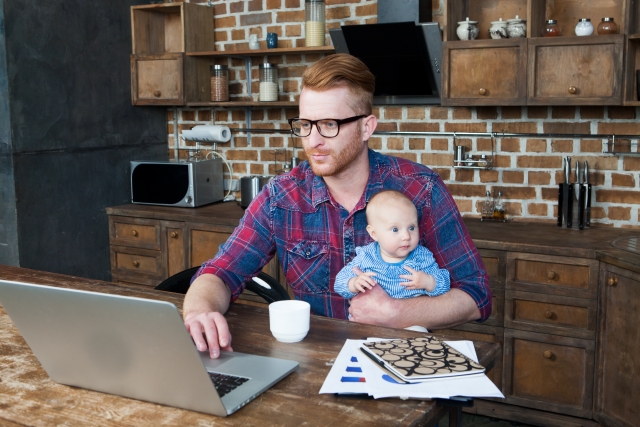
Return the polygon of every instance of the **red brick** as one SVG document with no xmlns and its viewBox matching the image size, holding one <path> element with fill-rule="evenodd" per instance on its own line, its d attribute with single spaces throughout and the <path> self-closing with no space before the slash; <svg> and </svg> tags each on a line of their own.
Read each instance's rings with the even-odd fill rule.
<svg viewBox="0 0 640 427">
<path fill-rule="evenodd" d="M 445 123 L 445 132 L 461 132 L 478 133 L 482 133 L 487 131 L 486 127 L 486 123 Z"/>
<path fill-rule="evenodd" d="M 326 20 L 333 20 L 344 19 L 349 18 L 351 14 L 349 6 L 343 6 L 339 7 L 326 7 Z M 303 11 L 302 22 L 305 18 Z"/>
<path fill-rule="evenodd" d="M 492 125 L 492 129 L 494 132 L 519 133 L 537 133 L 537 124 L 533 122 L 497 122 Z"/>
<path fill-rule="evenodd" d="M 372 4 L 368 5 L 358 6 L 355 8 L 356 16 L 360 17 L 369 16 L 377 16 L 377 2 L 376 4 Z"/>
<path fill-rule="evenodd" d="M 522 214 L 522 204 L 518 202 L 506 202 L 502 205 L 504 205 L 505 211 L 507 218 L 511 218 L 521 216 Z"/>
<path fill-rule="evenodd" d="M 288 8 L 302 8 L 304 3 L 303 0 L 285 0 L 285 7 Z"/>
<path fill-rule="evenodd" d="M 583 119 L 604 119 L 604 107 L 598 106 L 581 106 L 580 109 L 580 117 Z"/>
<path fill-rule="evenodd" d="M 483 197 L 486 192 L 486 187 L 483 185 L 475 185 L 459 184 L 451 183 L 446 185 L 453 196 L 466 197 Z"/>
<path fill-rule="evenodd" d="M 214 27 L 218 29 L 223 28 L 236 28 L 237 26 L 236 17 L 234 16 L 230 16 L 228 17 L 218 18 L 214 18 Z M 216 40 L 219 40 L 217 36 L 217 31 L 216 34 Z"/>
<path fill-rule="evenodd" d="M 602 203 L 612 203 L 635 204 L 640 204 L 640 192 L 636 191 L 614 190 L 600 189 L 595 191 L 597 202 Z"/>
<path fill-rule="evenodd" d="M 416 153 L 402 152 L 394 152 L 392 153 L 383 153 L 386 154 L 391 155 L 395 157 L 406 159 L 415 162 L 417 162 L 417 155 Z"/>
<path fill-rule="evenodd" d="M 499 172 L 495 170 L 480 170 L 479 172 L 480 182 L 498 182 L 499 178 Z"/>
<path fill-rule="evenodd" d="M 444 120 L 448 119 L 449 112 L 450 108 L 438 107 L 430 107 L 429 110 L 429 117 L 434 120 Z"/>
<path fill-rule="evenodd" d="M 283 80 L 283 91 L 286 92 L 291 92 L 295 93 L 299 92 L 300 83 L 296 80 Z"/>
<path fill-rule="evenodd" d="M 517 187 L 507 186 L 509 187 L 501 186 L 494 186 L 492 190 L 494 194 L 501 192 L 503 199 L 536 199 L 536 192 L 535 188 L 531 187 Z"/>
<path fill-rule="evenodd" d="M 421 120 L 425 119 L 426 115 L 425 114 L 425 108 L 423 107 L 407 107 L 407 119 L 414 120 L 414 119 Z"/>
<path fill-rule="evenodd" d="M 495 154 L 494 159 L 493 166 L 497 168 L 506 168 L 511 167 L 511 157 L 509 156 L 503 156 Z"/>
<path fill-rule="evenodd" d="M 554 119 L 575 119 L 576 115 L 576 107 L 564 106 L 552 106 L 552 112 L 551 117 Z"/>
<path fill-rule="evenodd" d="M 624 120 L 632 120 L 636 118 L 636 107 L 608 106 L 608 115 L 610 119 L 617 120 L 623 119 Z"/>
<path fill-rule="evenodd" d="M 496 142 L 491 140 L 491 139 L 482 138 L 478 138 L 476 141 L 477 150 L 481 152 L 486 152 L 490 153 L 492 150 L 495 151 L 496 147 L 495 148 Z"/>
<path fill-rule="evenodd" d="M 516 106 L 505 106 L 501 108 L 501 115 L 502 119 L 518 119 L 522 118 L 522 107 Z"/>
<path fill-rule="evenodd" d="M 552 152 L 567 153 L 571 153 L 573 150 L 573 141 L 571 140 L 552 140 L 551 143 Z"/>
<path fill-rule="evenodd" d="M 285 35 L 288 37 L 300 37 L 302 34 L 302 25 L 297 24 L 299 25 L 289 25 L 285 26 Z M 291 61 L 291 57 L 286 57 L 287 61 Z M 295 62 L 299 62 L 301 61 L 297 61 Z"/>
<path fill-rule="evenodd" d="M 635 135 L 640 134 L 640 123 L 635 122 L 631 123 L 623 123 L 618 122 L 614 123 L 598 123 L 598 128 L 597 133 L 601 134 L 630 135 Z"/>
<path fill-rule="evenodd" d="M 404 138 L 400 137 L 389 137 L 387 140 L 387 148 L 390 150 L 403 150 L 404 148 Z"/>
<path fill-rule="evenodd" d="M 398 131 L 398 127 L 396 122 L 378 122 L 376 129 L 376 131 L 385 132 L 385 131 L 389 132 Z M 409 130 L 407 129 L 402 129 L 400 130 L 414 131 L 413 129 Z M 420 131 L 424 131 L 421 128 Z"/>
<path fill-rule="evenodd" d="M 227 3 L 228 2 L 224 1 L 221 3 L 215 4 L 214 7 L 214 16 L 218 16 L 227 14 Z M 243 2 L 238 2 L 241 3 Z"/>
<path fill-rule="evenodd" d="M 436 166 L 452 166 L 453 162 L 453 154 L 446 154 L 426 153 L 422 153 L 420 163 L 427 166 L 431 167 Z"/>
<path fill-rule="evenodd" d="M 528 171 L 528 183 L 531 185 L 550 185 L 551 174 L 548 172 Z"/>
<path fill-rule="evenodd" d="M 603 150 L 603 144 L 601 140 L 580 140 L 580 152 L 582 152 L 597 153 L 595 152 L 601 153 Z"/>
<path fill-rule="evenodd" d="M 181 115 L 181 120 L 184 121 L 195 121 L 195 117 L 196 113 L 194 110 L 182 110 Z"/>
<path fill-rule="evenodd" d="M 527 109 L 527 117 L 531 119 L 547 119 L 549 114 L 548 111 L 549 111 L 549 107 L 543 106 L 528 106 Z"/>
<path fill-rule="evenodd" d="M 527 212 L 529 215 L 540 216 L 548 216 L 548 206 L 550 205 L 539 203 L 529 203 L 527 206 Z"/>
<path fill-rule="evenodd" d="M 382 146 L 382 139 L 378 137 L 371 137 L 368 142 L 368 147 L 370 148 L 378 151 L 381 150 Z"/>
<path fill-rule="evenodd" d="M 256 161 L 258 158 L 256 150 L 234 150 L 226 150 L 225 153 L 227 160 L 246 161 Z"/>
<path fill-rule="evenodd" d="M 402 119 L 402 108 L 400 107 L 386 107 L 384 110 L 384 118 L 387 119 Z"/>
<path fill-rule="evenodd" d="M 198 120 L 199 121 L 203 122 L 207 122 L 211 121 L 211 117 L 212 113 L 211 110 L 207 110 L 198 110 L 197 114 Z"/>
<path fill-rule="evenodd" d="M 431 140 L 430 138 L 430 149 L 434 151 L 448 151 L 449 149 L 449 140 L 447 139 L 432 138 Z"/>
<path fill-rule="evenodd" d="M 253 26 L 264 24 L 268 24 L 272 23 L 272 13 L 254 13 L 252 14 L 246 14 L 240 15 L 240 25 L 244 27 Z M 280 12 L 278 15 L 279 18 L 280 13 L 287 13 L 285 12 Z M 287 20 L 283 22 L 288 22 Z"/>
<path fill-rule="evenodd" d="M 472 109 L 467 107 L 453 107 L 452 110 L 452 118 L 455 120 L 468 120 L 472 118 Z"/>
<path fill-rule="evenodd" d="M 474 180 L 474 170 L 466 169 L 455 169 L 455 175 L 454 180 L 458 182 L 473 182 Z"/>
<path fill-rule="evenodd" d="M 628 171 L 639 171 L 640 169 L 640 158 L 638 157 L 625 157 L 623 161 L 623 170 Z"/>
<path fill-rule="evenodd" d="M 245 11 L 244 7 L 246 2 L 244 1 L 237 1 L 239 2 L 235 2 L 229 3 L 229 9 L 230 13 L 240 13 Z M 220 15 L 216 13 L 215 16 L 216 16 Z M 215 14 L 215 9 L 214 12 Z"/>
<path fill-rule="evenodd" d="M 498 117 L 498 111 L 496 107 L 477 107 L 476 110 L 477 114 L 477 118 L 480 120 L 496 120 Z"/>
<path fill-rule="evenodd" d="M 631 208 L 627 207 L 614 207 L 612 206 L 608 208 L 608 218 L 612 220 L 623 220 L 628 221 L 631 217 Z"/>
<path fill-rule="evenodd" d="M 622 174 L 612 173 L 611 176 L 612 186 L 617 187 L 635 187 L 636 185 L 635 179 L 633 175 Z"/>
<path fill-rule="evenodd" d="M 520 139 L 512 138 L 503 138 L 500 143 L 500 151 L 505 152 L 520 152 L 521 150 L 521 144 Z"/>
<path fill-rule="evenodd" d="M 526 151 L 529 152 L 534 152 L 543 153 L 547 151 L 547 142 L 546 140 L 538 139 L 527 139 L 526 144 Z"/>
<path fill-rule="evenodd" d="M 559 156 L 519 156 L 516 161 L 516 167 L 521 168 L 561 169 L 562 167 L 562 158 Z"/>
<path fill-rule="evenodd" d="M 561 134 L 590 134 L 590 123 L 584 122 L 545 122 L 543 128 L 544 133 Z"/>
<path fill-rule="evenodd" d="M 232 116 L 231 120 L 236 121 L 244 121 L 245 119 L 245 111 L 243 110 L 236 109 L 232 110 L 231 115 Z M 252 118 L 254 121 L 259 120 L 258 118 L 252 115 Z"/>
<path fill-rule="evenodd" d="M 462 213 L 472 213 L 473 211 L 473 202 L 470 200 L 462 199 L 458 199 L 454 198 L 454 200 L 457 206 L 459 211 Z"/>
<path fill-rule="evenodd" d="M 443 181 L 447 181 L 450 180 L 451 173 L 451 169 L 439 168 L 435 168 L 437 169 L 431 169 L 435 172 L 440 176 Z"/>
<path fill-rule="evenodd" d="M 522 171 L 503 171 L 502 177 L 502 181 L 505 183 L 509 183 L 520 184 L 524 183 L 524 172 Z"/>
<path fill-rule="evenodd" d="M 244 29 L 241 29 L 237 30 L 232 30 L 231 33 L 231 39 L 234 40 L 245 40 L 245 33 Z"/>
<path fill-rule="evenodd" d="M 424 122 L 416 123 L 402 123 L 401 121 L 399 128 L 400 131 L 411 132 L 437 132 L 441 129 L 438 123 L 428 123 Z"/>
<path fill-rule="evenodd" d="M 596 206 L 592 206 L 591 209 L 591 219 L 602 219 L 607 218 L 606 212 L 605 211 L 603 207 Z"/>
</svg>

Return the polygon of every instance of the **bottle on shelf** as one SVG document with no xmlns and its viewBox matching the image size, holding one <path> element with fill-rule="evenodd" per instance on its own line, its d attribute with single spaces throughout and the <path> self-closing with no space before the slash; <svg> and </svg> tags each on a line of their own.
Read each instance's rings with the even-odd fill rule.
<svg viewBox="0 0 640 427">
<path fill-rule="evenodd" d="M 487 189 L 485 198 L 483 202 L 481 215 L 481 219 L 484 220 L 488 220 L 493 219 L 494 203 L 494 201 L 489 190 L 488 191 Z"/>
<path fill-rule="evenodd" d="M 325 0 L 305 0 L 305 44 L 307 47 L 316 46 L 325 46 Z"/>
<path fill-rule="evenodd" d="M 278 69 L 276 64 L 266 63 L 259 64 L 259 101 L 278 101 Z"/>
<path fill-rule="evenodd" d="M 494 205 L 493 214 L 493 219 L 499 221 L 504 221 L 506 218 L 505 210 L 503 205 L 501 192 L 498 192 L 498 195 Z"/>
</svg>

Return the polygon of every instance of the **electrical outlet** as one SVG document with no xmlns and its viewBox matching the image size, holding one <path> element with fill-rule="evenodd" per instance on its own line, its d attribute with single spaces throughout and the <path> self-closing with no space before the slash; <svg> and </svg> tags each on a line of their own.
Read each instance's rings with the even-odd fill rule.
<svg viewBox="0 0 640 427">
<path fill-rule="evenodd" d="M 235 192 L 239 191 L 239 180 L 234 180 L 224 179 L 223 183 L 224 189 L 225 191 L 229 191 L 229 190 L 231 186 L 231 191 Z"/>
</svg>

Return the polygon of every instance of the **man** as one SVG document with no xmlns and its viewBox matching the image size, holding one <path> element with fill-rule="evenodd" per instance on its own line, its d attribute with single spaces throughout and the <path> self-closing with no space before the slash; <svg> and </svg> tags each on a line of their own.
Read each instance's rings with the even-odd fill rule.
<svg viewBox="0 0 640 427">
<path fill-rule="evenodd" d="M 441 329 L 474 320 L 484 321 L 491 312 L 491 295 L 483 263 L 463 224 L 455 203 L 439 176 L 427 167 L 402 159 L 382 155 L 368 149 L 367 143 L 377 125 L 376 117 L 371 114 L 375 78 L 361 61 L 351 55 L 335 54 L 324 58 L 305 71 L 299 105 L 300 117 L 290 120 L 293 133 L 301 138 L 308 162 L 303 162 L 288 174 L 275 177 L 250 205 L 239 225 L 214 259 L 204 264 L 185 297 L 184 321 L 200 351 L 208 349 L 212 358 L 218 357 L 220 348 L 231 351 L 231 337 L 223 314 L 244 289 L 244 283 L 257 274 L 277 252 L 287 281 L 298 298 L 309 302 L 314 314 L 345 319 L 350 314 L 353 321 L 400 328 L 419 325 L 432 329 Z M 379 287 L 355 297 L 349 302 L 333 291 L 335 275 L 355 256 L 355 248 L 372 242 L 366 228 L 365 206 L 370 198 L 382 189 L 399 190 L 412 200 L 418 211 L 420 226 L 420 244 L 430 249 L 440 266 L 450 271 L 451 291 L 438 297 L 418 297 L 410 299 L 392 299 Z"/>
</svg>

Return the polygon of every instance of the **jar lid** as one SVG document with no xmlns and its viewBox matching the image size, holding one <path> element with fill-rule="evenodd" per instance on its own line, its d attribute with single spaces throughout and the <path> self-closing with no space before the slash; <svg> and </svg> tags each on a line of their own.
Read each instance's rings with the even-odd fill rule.
<svg viewBox="0 0 640 427">
<path fill-rule="evenodd" d="M 557 20 L 551 19 L 549 20 L 548 21 L 547 19 L 546 24 L 557 24 Z"/>
<path fill-rule="evenodd" d="M 582 18 L 578 20 L 580 21 L 578 22 L 590 22 L 590 18 Z"/>
<path fill-rule="evenodd" d="M 326 1 L 324 0 L 305 0 L 305 3 L 323 3 Z"/>
<path fill-rule="evenodd" d="M 227 70 L 228 68 L 228 66 L 226 65 L 211 65 L 210 68 L 211 71 L 217 70 L 215 71 L 222 70 Z"/>
<path fill-rule="evenodd" d="M 464 20 L 466 21 L 458 21 L 457 23 L 460 25 L 464 24 L 468 24 L 477 25 L 478 23 L 478 21 Z"/>
<path fill-rule="evenodd" d="M 526 22 L 526 20 L 522 19 L 521 20 L 517 14 L 516 17 L 514 19 L 510 19 L 506 21 L 509 23 L 515 23 Z"/>
<path fill-rule="evenodd" d="M 606 17 L 602 18 L 602 21 L 605 22 L 613 22 L 614 20 L 614 18 L 612 17 Z"/>
<path fill-rule="evenodd" d="M 277 64 L 267 63 L 260 63 L 259 66 L 260 69 L 273 69 L 277 68 Z"/>
</svg>

